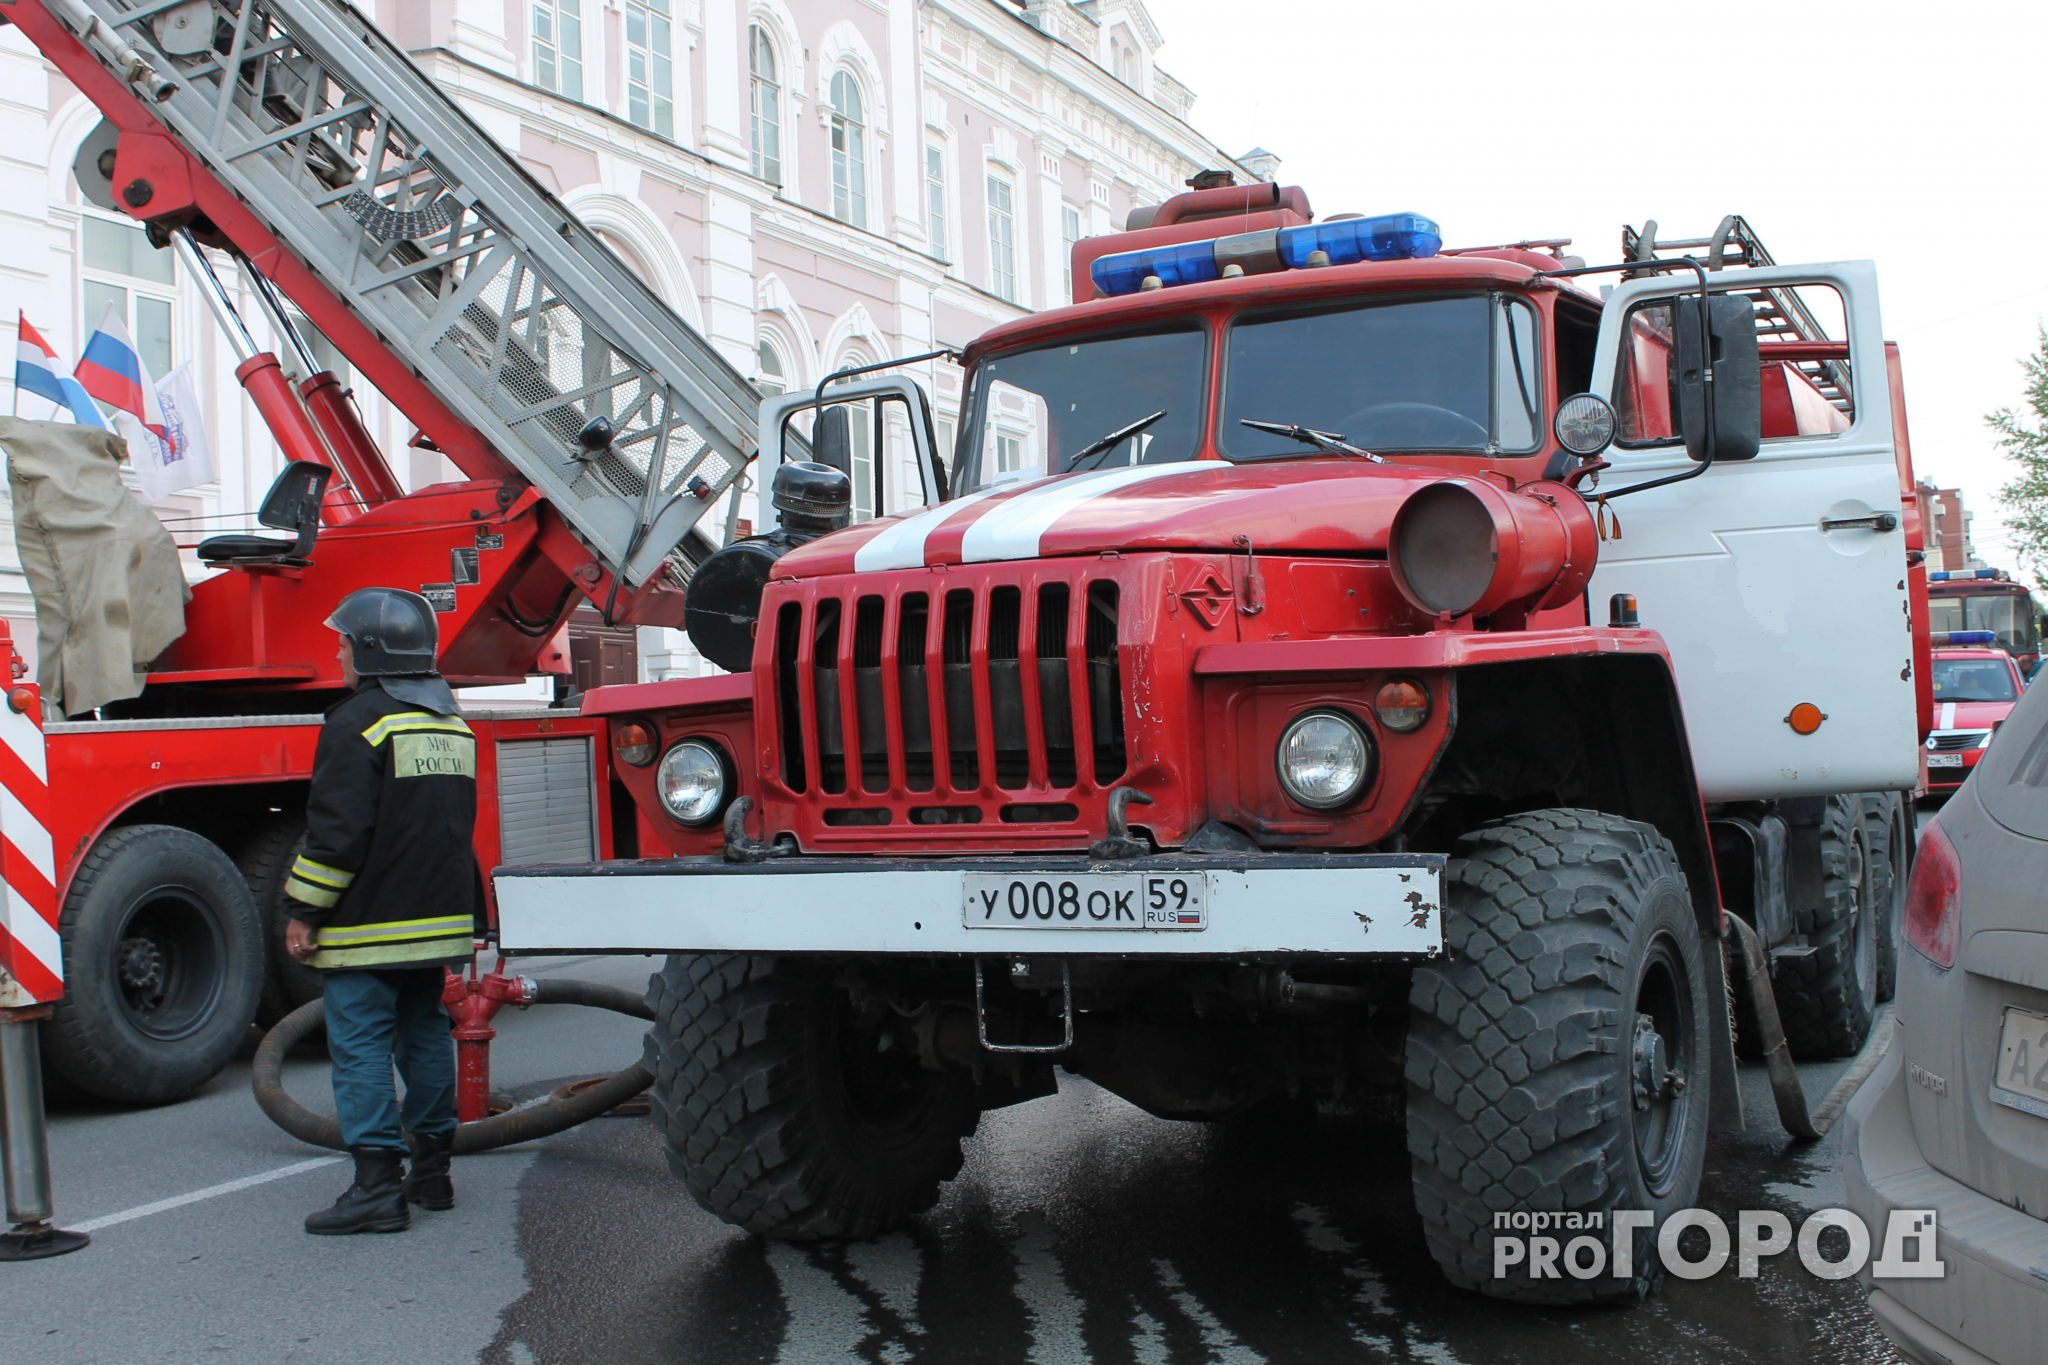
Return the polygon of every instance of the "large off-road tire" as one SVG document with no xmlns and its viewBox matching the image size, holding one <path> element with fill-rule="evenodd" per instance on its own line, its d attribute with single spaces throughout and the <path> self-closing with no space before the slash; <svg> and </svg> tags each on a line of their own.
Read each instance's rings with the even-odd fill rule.
<svg viewBox="0 0 2048 1365">
<path fill-rule="evenodd" d="M 1547 810 L 1501 820 L 1460 837 L 1446 872 L 1445 960 L 1413 972 L 1406 1057 L 1408 1137 L 1415 1199 L 1430 1250 L 1452 1283 L 1502 1298 L 1545 1305 L 1636 1299 L 1654 1288 L 1663 1271 L 1649 1233 L 1632 1234 L 1630 1277 L 1612 1275 L 1613 1210 L 1648 1210 L 1661 1219 L 1695 1201 L 1706 1147 L 1711 1031 L 1719 1018 L 1708 990 L 1701 933 L 1687 884 L 1670 844 L 1650 825 L 1585 810 Z M 1607 1249 L 1603 1272 L 1595 1278 L 1531 1278 L 1527 1262 L 1494 1278 L 1494 1215 L 1522 1213 L 1602 1214 L 1602 1231 L 1556 1233 L 1560 1241 L 1591 1234 Z"/>
<path fill-rule="evenodd" d="M 1819 836 L 1820 898 L 1818 905 L 1795 907 L 1795 916 L 1812 952 L 1778 958 L 1774 964 L 1773 990 L 1792 1055 L 1802 1060 L 1853 1057 L 1868 1035 L 1878 1000 L 1878 932 L 1872 871 L 1873 858 L 1864 794 L 1831 795 L 1825 802 Z"/>
<path fill-rule="evenodd" d="M 931 1207 L 962 1163 L 961 1140 L 973 1132 L 979 1119 L 970 1072 L 921 1068 L 914 1048 L 877 1049 L 882 1034 L 835 981 L 834 962 L 809 958 L 709 954 L 672 956 L 650 981 L 647 998 L 657 1017 L 647 1036 L 645 1061 L 656 1077 L 650 1093 L 653 1121 L 663 1136 L 668 1163 L 703 1208 L 732 1225 L 779 1240 L 858 1239 L 881 1234 Z"/>
<path fill-rule="evenodd" d="M 293 914 L 283 890 L 291 867 L 305 845 L 307 825 L 303 816 L 287 814 L 273 817 L 241 848 L 236 859 L 258 908 L 266 939 L 266 968 L 256 1019 L 267 1028 L 300 1006 L 323 996 L 321 973 L 292 957 L 285 947 L 286 928 Z"/>
<path fill-rule="evenodd" d="M 187 1096 L 220 1073 L 240 1045 L 254 1016 L 265 968 L 262 925 L 246 882 L 223 850 L 198 834 L 168 825 L 137 825 L 110 830 L 87 853 L 65 898 L 60 921 L 68 989 L 43 1033 L 44 1064 L 70 1086 L 94 1096 L 127 1103 L 162 1103 Z"/>
<path fill-rule="evenodd" d="M 1880 793 L 1873 796 L 1866 817 L 1869 842 L 1870 870 L 1870 903 L 1874 908 L 1876 1000 L 1879 1004 L 1892 1000 L 1895 995 L 1899 944 L 1905 898 L 1909 885 L 1914 844 L 1911 803 L 1899 793 Z"/>
</svg>

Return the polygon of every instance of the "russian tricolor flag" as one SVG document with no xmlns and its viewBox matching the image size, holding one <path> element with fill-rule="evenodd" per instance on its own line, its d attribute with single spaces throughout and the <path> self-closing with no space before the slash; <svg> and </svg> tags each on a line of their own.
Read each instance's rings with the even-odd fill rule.
<svg viewBox="0 0 2048 1365">
<path fill-rule="evenodd" d="M 99 325 L 86 344 L 74 374 L 85 392 L 117 409 L 131 413 L 160 438 L 168 439 L 154 381 L 141 362 L 136 346 L 125 328 L 119 306 L 110 303 Z"/>
<path fill-rule="evenodd" d="M 84 387 L 73 377 L 61 374 L 57 354 L 43 337 L 25 318 L 25 313 L 18 313 L 17 363 L 14 380 L 17 390 L 38 395 L 69 411 L 77 424 L 106 429 L 108 424 Z"/>
</svg>

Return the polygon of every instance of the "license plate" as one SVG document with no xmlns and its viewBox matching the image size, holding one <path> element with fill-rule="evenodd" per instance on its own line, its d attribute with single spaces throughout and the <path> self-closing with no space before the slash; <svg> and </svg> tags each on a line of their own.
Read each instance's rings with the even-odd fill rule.
<svg viewBox="0 0 2048 1365">
<path fill-rule="evenodd" d="M 2009 1007 L 2004 1014 L 2001 1032 L 1999 1061 L 1991 1092 L 1994 1101 L 2012 1108 L 2048 1118 L 2048 1017 Z"/>
<path fill-rule="evenodd" d="M 1929 768 L 1961 768 L 1964 764 L 1964 756 L 1959 753 L 1937 753 L 1929 755 L 1927 760 Z"/>
<path fill-rule="evenodd" d="M 1211 890 L 1209 873 L 1178 871 L 1169 873 L 1083 873 L 1039 876 L 1003 873 L 967 873 L 964 877 L 963 921 L 967 928 L 1017 928 L 1198 931 L 1207 928 Z"/>
</svg>

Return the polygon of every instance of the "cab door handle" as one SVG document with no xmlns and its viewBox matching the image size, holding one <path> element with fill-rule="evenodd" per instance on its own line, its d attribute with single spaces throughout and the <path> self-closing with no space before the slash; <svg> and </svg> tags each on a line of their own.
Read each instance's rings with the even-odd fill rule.
<svg viewBox="0 0 2048 1365">
<path fill-rule="evenodd" d="M 1839 530 L 1862 528 L 1882 533 L 1897 530 L 1899 517 L 1890 513 L 1877 513 L 1862 517 L 1835 519 L 1822 519 L 1818 525 L 1823 533 Z"/>
</svg>

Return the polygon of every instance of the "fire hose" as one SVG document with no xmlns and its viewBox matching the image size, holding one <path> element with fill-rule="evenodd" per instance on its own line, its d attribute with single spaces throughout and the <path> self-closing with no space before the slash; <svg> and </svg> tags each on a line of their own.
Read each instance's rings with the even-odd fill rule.
<svg viewBox="0 0 2048 1365">
<path fill-rule="evenodd" d="M 459 1154 L 480 1152 L 559 1133 L 603 1114 L 646 1089 L 653 1079 L 645 1065 L 637 1062 L 592 1086 L 560 1089 L 544 1102 L 458 1124 L 454 1150 Z M 583 981 L 511 979 L 492 974 L 480 980 L 451 976 L 448 991 L 458 1044 L 487 1046 L 491 1031 L 481 1023 L 465 1021 L 457 995 L 483 1003 L 484 1022 L 500 1003 L 586 1005 L 649 1020 L 654 1016 L 642 997 L 626 989 Z M 291 1012 L 267 1033 L 255 1053 L 251 1082 L 256 1101 L 266 1116 L 292 1136 L 311 1145 L 340 1150 L 343 1143 L 338 1119 L 306 1109 L 288 1094 L 282 1083 L 282 1063 L 293 1047 L 324 1026 L 324 1001 L 314 1000 Z M 505 987 L 487 994 L 480 986 L 503 981 Z"/>
</svg>

